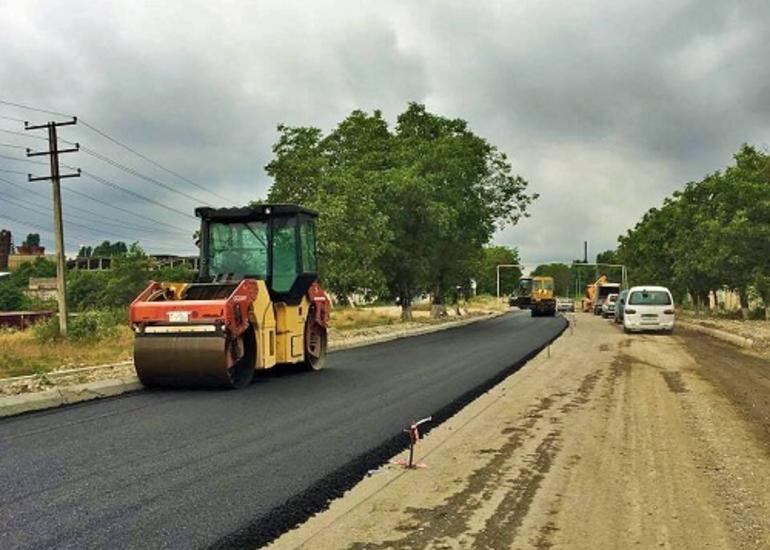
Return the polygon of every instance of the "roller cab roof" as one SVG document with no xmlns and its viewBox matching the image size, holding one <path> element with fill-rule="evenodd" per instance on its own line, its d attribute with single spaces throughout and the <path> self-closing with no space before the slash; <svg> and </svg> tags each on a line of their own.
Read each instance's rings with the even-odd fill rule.
<svg viewBox="0 0 770 550">
<path fill-rule="evenodd" d="M 195 215 L 200 218 L 209 220 L 230 221 L 257 220 L 263 220 L 271 217 L 282 216 L 289 216 L 302 214 L 313 217 L 318 217 L 318 212 L 303 207 L 295 204 L 261 204 L 250 207 L 215 208 L 209 207 L 199 207 L 195 209 Z"/>
</svg>

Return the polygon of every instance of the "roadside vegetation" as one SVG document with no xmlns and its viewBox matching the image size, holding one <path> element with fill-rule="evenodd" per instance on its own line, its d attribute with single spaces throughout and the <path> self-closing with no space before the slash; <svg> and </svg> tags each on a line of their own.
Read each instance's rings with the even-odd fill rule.
<svg viewBox="0 0 770 550">
<path fill-rule="evenodd" d="M 606 253 L 614 262 L 627 264 L 631 283 L 654 283 L 668 286 L 681 303 L 688 295 L 696 309 L 708 308 L 710 295 L 716 298 L 717 290 L 731 290 L 739 296 L 742 318 L 750 318 L 750 303 L 759 304 L 761 310 L 754 314 L 770 320 L 770 155 L 750 145 L 744 145 L 734 156 L 734 163 L 723 171 L 710 174 L 700 181 L 687 183 L 685 187 L 666 199 L 661 207 L 650 209 L 629 233 L 620 237 L 618 249 Z"/>
<path fill-rule="evenodd" d="M 58 335 L 58 324 L 55 318 L 39 323 L 29 330 L 21 331 L 0 328 L 0 378 L 28 375 L 44 375 L 50 371 L 128 361 L 132 359 L 133 335 L 127 323 L 126 308 L 119 309 L 87 310 L 73 315 L 69 327 L 70 335 L 67 340 L 59 340 Z M 370 329 L 401 325 L 400 309 L 396 306 L 386 304 L 363 307 L 340 306 L 332 311 L 331 330 L 334 337 L 342 337 Z M 478 296 L 461 304 L 464 314 L 476 315 L 505 309 L 491 296 Z M 413 323 L 435 323 L 440 321 L 430 316 L 430 303 L 415 305 Z"/>
</svg>

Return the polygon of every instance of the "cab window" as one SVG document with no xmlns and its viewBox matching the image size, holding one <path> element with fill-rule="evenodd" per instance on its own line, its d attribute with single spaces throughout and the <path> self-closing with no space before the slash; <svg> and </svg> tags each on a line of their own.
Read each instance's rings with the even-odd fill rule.
<svg viewBox="0 0 770 550">
<path fill-rule="evenodd" d="M 300 224 L 302 263 L 303 272 L 317 272 L 316 248 L 315 225 L 312 220 L 305 220 Z"/>
<path fill-rule="evenodd" d="M 298 273 L 298 257 L 296 229 L 296 219 L 292 218 L 287 219 L 275 218 L 273 222 L 273 228 L 272 289 L 276 292 L 288 292 L 293 285 Z"/>
</svg>

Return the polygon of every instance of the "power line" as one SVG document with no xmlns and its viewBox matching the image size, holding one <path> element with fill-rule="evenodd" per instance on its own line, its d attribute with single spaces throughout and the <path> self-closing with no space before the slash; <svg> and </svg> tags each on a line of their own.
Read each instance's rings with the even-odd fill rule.
<svg viewBox="0 0 770 550">
<path fill-rule="evenodd" d="M 214 191 L 167 167 L 134 149 L 91 124 L 81 118 L 79 121 L 81 125 L 86 127 L 116 145 L 130 152 L 145 161 L 201 190 L 211 194 L 233 204 L 239 203 Z M 0 99 L 0 104 L 3 104 L 32 111 L 66 117 L 73 116 L 58 112 L 34 107 L 18 103 Z"/>
<path fill-rule="evenodd" d="M 208 202 L 195 196 L 179 190 L 156 179 L 141 173 L 93 150 L 84 146 L 80 146 L 83 152 L 125 172 L 175 193 L 185 197 L 199 204 L 205 204 Z"/>
<path fill-rule="evenodd" d="M 0 119 L 3 119 L 11 121 L 23 123 L 25 122 L 24 120 L 13 117 L 11 117 L 4 115 L 0 115 Z"/>
<path fill-rule="evenodd" d="M 129 229 L 152 232 L 156 232 L 157 230 L 150 227 L 140 226 L 132 224 L 128 224 L 116 221 L 107 216 L 102 215 L 87 209 L 74 205 L 68 204 L 67 208 L 71 210 L 81 211 L 91 217 L 100 218 L 113 225 L 122 226 Z M 7 179 L 0 177 L 0 181 L 6 184 L 14 187 L 32 195 L 47 200 L 51 198 L 44 194 Z M 190 235 L 190 231 L 174 231 L 170 233 Z"/>
<path fill-rule="evenodd" d="M 161 207 L 165 209 L 179 214 L 191 219 L 195 219 L 195 217 L 185 212 L 169 206 L 124 187 L 101 177 L 90 172 L 83 170 L 82 174 L 87 176 L 96 181 L 103 184 L 150 203 Z"/>
<path fill-rule="evenodd" d="M 37 108 L 21 104 L 0 99 L 0 104 L 3 104 L 20 108 L 33 111 L 49 114 L 62 117 L 70 118 L 73 116 L 68 114 Z"/>
<path fill-rule="evenodd" d="M 124 212 L 134 217 L 138 217 L 144 219 L 153 223 L 165 226 L 187 233 L 186 229 L 151 218 L 114 205 L 81 192 L 71 189 L 65 187 L 64 190 L 93 201 L 107 207 Z M 18 158 L 0 154 L 0 158 L 6 159 L 19 162 L 25 162 L 33 164 L 45 166 L 45 163 L 35 161 L 25 158 Z M 4 169 L 0 169 L 0 171 L 17 174 L 25 175 L 28 173 L 12 170 Z M 165 208 L 165 206 L 150 199 L 145 199 Z M 195 219 L 194 217 L 186 213 L 182 213 L 186 216 Z M 67 168 L 72 169 L 70 165 L 62 164 Z M 120 188 L 118 184 L 111 184 Z M 125 190 L 130 193 L 134 193 L 127 190 Z M 92 177 L 96 177 L 95 176 L 88 174 Z"/>
<path fill-rule="evenodd" d="M 29 134 L 26 134 L 22 132 L 0 128 L 0 132 L 23 137 L 30 139 L 35 139 L 45 141 L 47 141 L 47 139 L 43 137 Z M 64 139 L 60 141 L 65 141 Z M 71 143 L 73 142 L 68 142 Z"/>
<path fill-rule="evenodd" d="M 50 215 L 53 211 L 51 208 L 18 198 L 11 198 L 0 194 L 4 201 L 23 209 L 42 215 Z M 68 227 L 75 227 L 80 229 L 114 237 L 123 240 L 134 240 L 131 238 L 127 238 L 125 234 L 120 234 L 108 231 L 101 228 L 97 228 L 70 221 L 65 219 Z M 141 240 L 163 246 L 165 246 L 170 243 L 153 239 L 146 239 Z M 85 239 L 85 233 L 79 236 Z"/>
<path fill-rule="evenodd" d="M 34 161 L 26 158 L 19 158 L 0 154 L 0 158 L 20 162 L 24 162 L 37 165 L 47 166 L 47 164 L 43 162 L 38 161 Z"/>
<path fill-rule="evenodd" d="M 25 172 L 13 170 L 4 169 L 0 168 L 0 172 L 9 173 L 20 175 L 27 175 L 27 172 Z"/>
<path fill-rule="evenodd" d="M 132 148 L 85 121 L 80 120 L 82 125 L 90 129 L 101 136 L 115 144 L 130 152 L 149 163 L 199 189 L 232 203 L 237 204 L 237 202 L 205 187 L 173 170 L 166 167 Z"/>
<path fill-rule="evenodd" d="M 95 202 L 107 207 L 124 212 L 132 216 L 144 219 L 157 224 L 165 226 L 185 232 L 188 231 L 180 227 L 170 224 L 142 215 L 112 204 L 82 192 L 70 188 L 64 187 L 64 191 L 68 192 L 81 197 Z"/>
<path fill-rule="evenodd" d="M 160 202 L 145 196 L 95 174 L 88 171 L 82 170 L 82 174 L 85 175 L 98 182 L 108 186 L 165 209 L 182 215 L 188 218 L 197 219 L 188 213 L 166 205 Z M 42 166 L 46 166 L 46 163 L 31 160 L 27 158 L 19 158 L 6 155 L 0 154 L 0 158 L 20 162 L 24 162 Z M 76 170 L 72 166 L 62 163 L 65 168 Z"/>
</svg>

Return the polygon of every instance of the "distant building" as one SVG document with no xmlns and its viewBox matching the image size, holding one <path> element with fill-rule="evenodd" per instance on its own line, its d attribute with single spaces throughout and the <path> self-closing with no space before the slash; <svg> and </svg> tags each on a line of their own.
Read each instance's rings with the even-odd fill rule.
<svg viewBox="0 0 770 550">
<path fill-rule="evenodd" d="M 28 289 L 24 292 L 27 296 L 43 300 L 56 299 L 58 295 L 57 282 L 57 278 L 40 278 L 30 277 L 28 285 Z"/>
<path fill-rule="evenodd" d="M 8 271 L 12 272 L 25 263 L 31 263 L 40 257 L 55 263 L 56 259 L 55 255 L 49 254 L 11 254 L 8 259 Z"/>
</svg>

